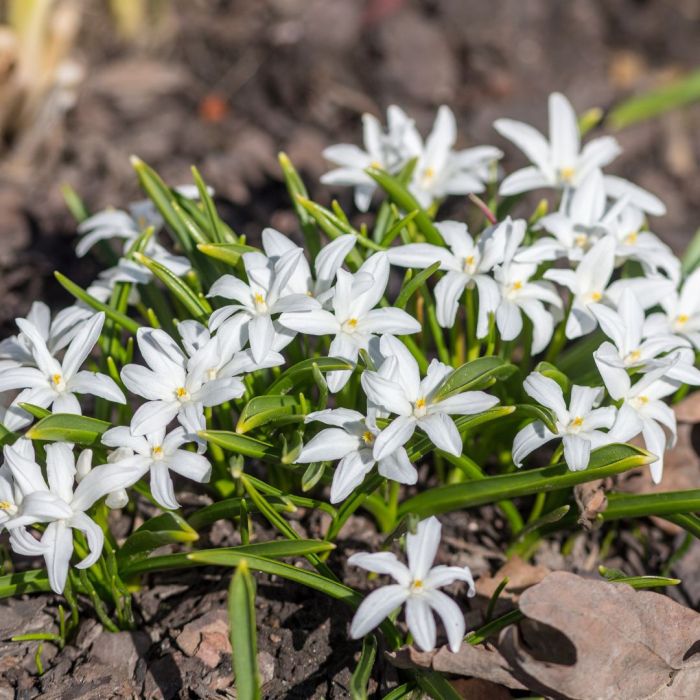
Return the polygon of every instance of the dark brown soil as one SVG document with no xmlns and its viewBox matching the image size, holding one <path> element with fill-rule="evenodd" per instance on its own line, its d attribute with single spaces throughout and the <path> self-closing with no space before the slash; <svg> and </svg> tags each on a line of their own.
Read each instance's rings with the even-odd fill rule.
<svg viewBox="0 0 700 700">
<path fill-rule="evenodd" d="M 329 201 L 330 193 L 315 183 L 325 167 L 320 150 L 330 143 L 359 140 L 359 114 L 399 103 L 427 130 L 437 105 L 444 102 L 456 109 L 463 144 L 493 143 L 505 148 L 508 169 L 523 161 L 491 129 L 493 119 L 506 115 L 545 126 L 545 96 L 554 89 L 565 91 L 579 110 L 592 106 L 607 108 L 618 100 L 697 66 L 700 7 L 694 0 L 506 0 L 360 1 L 334 0 L 220 0 L 216 2 L 176 2 L 168 39 L 148 49 L 120 44 L 101 12 L 90 10 L 79 52 L 89 72 L 77 105 L 64 124 L 47 133 L 41 152 L 23 166 L 0 160 L 0 320 L 4 333 L 12 329 L 11 321 L 39 297 L 56 306 L 71 301 L 50 275 L 58 268 L 85 286 L 99 269 L 94 262 L 74 259 L 74 226 L 63 205 L 58 185 L 68 181 L 94 210 L 109 205 L 120 206 L 140 196 L 127 157 L 134 152 L 158 169 L 171 184 L 189 181 L 189 166 L 195 162 L 216 191 L 221 210 L 236 229 L 255 238 L 266 224 L 293 234 L 296 226 L 277 167 L 276 152 L 287 150 L 320 201 Z M 208 571 L 153 577 L 136 597 L 143 632 L 108 635 L 87 615 L 75 640 L 63 651 L 45 643 L 41 655 L 45 673 L 39 677 L 34 659 L 37 643 L 6 643 L 11 635 L 55 628 L 57 598 L 42 596 L 0 603 L 0 698 L 234 697 L 230 656 L 217 629 L 225 608 L 227 576 Z M 291 583 L 260 576 L 258 602 L 259 640 L 266 698 L 348 698 L 347 686 L 360 645 L 347 640 L 348 609 Z M 619 133 L 626 151 L 615 168 L 664 198 L 670 213 L 654 227 L 679 251 L 697 227 L 699 204 L 700 106 Z M 447 547 L 441 554 L 452 563 L 469 564 L 476 575 L 492 573 L 501 565 L 505 528 L 491 509 L 444 518 Z M 632 574 L 658 573 L 682 538 L 643 525 L 638 533 L 621 530 L 604 562 Z M 595 532 L 581 535 L 565 557 L 557 539 L 534 557 L 551 568 L 593 572 L 599 561 L 601 536 Z M 349 584 L 367 588 L 366 576 L 343 568 L 347 555 L 359 548 L 375 549 L 381 540 L 372 523 L 358 516 L 347 524 L 330 564 Z M 697 545 L 673 569 L 685 582 L 674 594 L 687 604 L 698 606 Z M 209 629 L 208 642 L 193 649 L 179 638 L 189 624 Z M 378 662 L 374 690 L 385 691 L 396 682 L 392 668 Z M 226 524 L 217 524 L 210 538 L 215 545 L 234 541 Z M 320 525 L 302 516 L 298 526 L 317 536 Z M 449 213 L 464 214 L 465 202 L 451 202 Z M 341 202 L 349 204 L 348 192 L 339 192 Z"/>
</svg>

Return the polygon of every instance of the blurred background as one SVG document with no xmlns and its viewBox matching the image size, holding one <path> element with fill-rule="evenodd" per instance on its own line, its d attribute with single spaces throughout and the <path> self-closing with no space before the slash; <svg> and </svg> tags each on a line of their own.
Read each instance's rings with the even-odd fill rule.
<svg viewBox="0 0 700 700">
<path fill-rule="evenodd" d="M 222 211 L 237 230 L 255 237 L 266 224 L 293 233 L 296 224 L 281 179 L 275 155 L 285 149 L 308 182 L 313 196 L 326 203 L 332 194 L 315 183 L 326 167 L 320 152 L 328 144 L 361 139 L 359 117 L 365 111 L 380 114 L 392 102 L 404 107 L 426 133 L 438 105 L 446 102 L 457 114 L 462 146 L 489 142 L 506 150 L 505 169 L 520 167 L 524 161 L 491 129 L 494 118 L 508 115 L 546 129 L 546 95 L 555 89 L 565 92 L 579 112 L 598 106 L 604 111 L 603 128 L 615 132 L 626 151 L 611 168 L 661 196 L 670 212 L 651 226 L 678 251 L 686 245 L 700 223 L 700 72 L 700 0 L 278 0 L 0 0 L 0 293 L 2 330 L 37 297 L 56 303 L 65 295 L 50 275 L 57 268 L 84 285 L 96 275 L 90 261 L 74 259 L 75 226 L 62 200 L 61 185 L 68 182 L 83 198 L 91 212 L 109 205 L 119 207 L 140 196 L 127 156 L 137 154 L 160 172 L 171 185 L 190 181 L 189 165 L 196 163 L 215 192 Z M 341 192 L 341 202 L 349 204 L 349 192 Z"/>
</svg>

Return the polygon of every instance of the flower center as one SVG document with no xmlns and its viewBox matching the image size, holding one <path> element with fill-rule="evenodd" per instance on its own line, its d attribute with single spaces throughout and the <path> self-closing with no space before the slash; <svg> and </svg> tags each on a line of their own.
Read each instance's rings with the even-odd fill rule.
<svg viewBox="0 0 700 700">
<path fill-rule="evenodd" d="M 164 451 L 162 445 L 155 445 L 151 451 L 151 455 L 154 460 L 159 461 L 164 458 Z"/>
<path fill-rule="evenodd" d="M 375 169 L 382 170 L 384 166 L 380 162 L 375 160 L 370 163 L 370 167 Z"/>
<path fill-rule="evenodd" d="M 414 410 L 413 412 L 415 416 L 420 417 L 424 416 L 427 411 L 427 403 L 424 397 L 420 397 L 414 404 Z"/>
<path fill-rule="evenodd" d="M 689 316 L 686 314 L 681 314 L 676 317 L 675 322 L 676 326 L 679 327 L 683 327 L 689 320 Z"/>
<path fill-rule="evenodd" d="M 637 349 L 630 352 L 625 359 L 625 363 L 630 364 L 635 363 L 639 361 L 641 357 L 641 351 Z"/>
<path fill-rule="evenodd" d="M 568 431 L 572 433 L 578 433 L 584 425 L 584 420 L 581 416 L 577 416 L 571 420 L 568 426 Z"/>
<path fill-rule="evenodd" d="M 257 311 L 263 313 L 267 311 L 267 305 L 265 299 L 261 293 L 255 293 L 253 297 L 254 303 Z"/>
<path fill-rule="evenodd" d="M 591 302 L 597 302 L 601 300 L 602 298 L 602 294 L 598 291 L 594 291 L 589 294 L 589 298 Z"/>
<path fill-rule="evenodd" d="M 428 167 L 424 169 L 422 176 L 422 183 L 424 187 L 429 185 L 435 177 L 435 169 L 431 167 Z"/>
<path fill-rule="evenodd" d="M 51 381 L 54 386 L 55 390 L 62 391 L 65 387 L 65 383 L 62 374 L 56 373 L 51 376 Z"/>
<path fill-rule="evenodd" d="M 587 234 L 579 233 L 574 238 L 574 242 L 576 246 L 582 249 L 586 247 L 588 242 L 588 238 Z"/>
<path fill-rule="evenodd" d="M 358 323 L 358 319 L 354 318 L 351 318 L 344 322 L 343 326 L 343 330 L 348 333 L 352 333 L 356 330 Z"/>
<path fill-rule="evenodd" d="M 185 401 L 189 400 L 190 396 L 188 390 L 184 387 L 178 387 L 175 392 L 177 399 L 181 401 Z"/>
<path fill-rule="evenodd" d="M 10 512 L 14 510 L 15 510 L 16 506 L 8 501 L 0 501 L 0 511 Z"/>
<path fill-rule="evenodd" d="M 466 272 L 473 273 L 475 270 L 476 265 L 475 264 L 475 255 L 470 255 L 464 258 L 464 268 Z"/>
<path fill-rule="evenodd" d="M 637 242 L 638 236 L 638 232 L 636 231 L 632 231 L 634 232 L 630 232 L 626 237 L 625 235 L 624 242 L 627 245 L 635 245 Z"/>
<path fill-rule="evenodd" d="M 560 169 L 559 173 L 560 179 L 563 183 L 567 184 L 571 184 L 572 181 L 575 175 L 575 169 L 572 167 L 565 167 Z"/>
<path fill-rule="evenodd" d="M 424 589 L 424 584 L 422 580 L 418 579 L 415 579 L 411 584 L 411 590 L 414 592 L 420 592 Z"/>
<path fill-rule="evenodd" d="M 368 430 L 362 434 L 362 439 L 365 444 L 366 445 L 372 445 L 375 439 L 374 435 Z"/>
</svg>

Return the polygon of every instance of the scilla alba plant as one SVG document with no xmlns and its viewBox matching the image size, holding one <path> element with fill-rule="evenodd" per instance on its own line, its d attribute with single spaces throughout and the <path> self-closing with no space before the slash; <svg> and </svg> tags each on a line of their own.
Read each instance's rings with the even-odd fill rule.
<svg viewBox="0 0 700 700">
<path fill-rule="evenodd" d="M 77 303 L 53 315 L 39 301 L 0 347 L 0 387 L 4 401 L 0 479 L 0 523 L 16 556 L 17 570 L 0 577 L 0 596 L 51 590 L 65 597 L 71 612 L 61 616 L 63 640 L 73 629 L 86 599 L 109 630 L 134 628 L 131 595 L 151 572 L 206 565 L 235 568 L 230 597 L 236 679 L 240 697 L 258 697 L 252 571 L 276 575 L 337 599 L 356 611 L 348 634 L 365 640 L 354 683 L 366 683 L 379 637 L 390 650 L 412 641 L 426 651 L 447 640 L 452 652 L 513 622 L 513 615 L 490 621 L 488 628 L 465 637 L 464 603 L 474 591 L 471 571 L 453 564 L 440 543 L 441 522 L 451 513 L 493 503 L 507 525 L 503 545 L 528 557 L 545 535 L 577 528 L 573 487 L 648 465 L 655 483 L 663 479 L 663 453 L 675 442 L 676 424 L 671 404 L 700 382 L 696 361 L 700 334 L 700 273 L 683 264 L 650 230 L 647 216 L 663 214 L 664 206 L 653 194 L 603 171 L 621 150 L 612 136 L 583 142 L 577 118 L 567 99 L 555 93 L 549 100 L 549 136 L 513 120 L 498 120 L 495 129 L 521 149 L 528 164 L 499 181 L 501 151 L 491 146 L 456 151 L 456 121 L 447 106 L 440 109 L 432 131 L 425 140 L 401 109 L 390 107 L 386 128 L 372 116 L 364 117 L 364 144 L 331 146 L 325 154 L 334 165 L 324 182 L 352 188 L 354 202 L 363 211 L 378 207 L 372 224 L 355 224 L 354 212 L 314 202 L 286 155 L 279 156 L 301 235 L 288 237 L 268 227 L 248 242 L 219 217 L 211 192 L 194 169 L 194 186 L 171 188 L 138 157 L 132 162 L 147 199 L 128 209 L 89 215 L 75 193 L 68 202 L 80 221 L 78 251 L 114 237 L 108 266 L 86 290 L 56 272 Z M 659 515 L 700 536 L 700 500 L 696 492 L 629 497 L 615 493 L 599 518 L 602 528 L 618 518 Z M 348 552 L 339 533 L 358 510 L 373 520 L 385 543 L 372 551 Z M 238 546 L 211 549 L 200 545 L 200 534 L 220 518 L 231 521 L 241 534 Z M 407 687 L 451 698 L 452 689 L 437 672 L 401 671 Z M 110 509 L 155 513 L 119 540 L 110 532 Z M 344 559 L 379 576 L 370 594 L 350 588 L 340 577 Z M 318 538 L 302 539 L 287 518 L 296 510 L 325 515 Z M 439 213 L 445 197 L 466 197 L 468 220 L 445 220 Z M 532 190 L 548 195 L 532 212 L 522 194 Z M 186 490 L 207 496 L 204 507 L 184 506 Z M 264 540 L 255 523 L 265 522 L 277 535 Z M 37 568 L 20 564 L 27 555 Z"/>
</svg>

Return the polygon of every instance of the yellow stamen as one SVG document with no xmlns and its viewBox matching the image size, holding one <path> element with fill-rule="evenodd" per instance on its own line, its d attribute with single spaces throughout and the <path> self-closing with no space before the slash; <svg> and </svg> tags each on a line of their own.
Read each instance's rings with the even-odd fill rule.
<svg viewBox="0 0 700 700">
<path fill-rule="evenodd" d="M 54 385 L 59 385 L 62 381 L 62 375 L 58 373 L 52 375 L 52 381 Z"/>
<path fill-rule="evenodd" d="M 422 589 L 424 584 L 422 580 L 417 579 L 412 582 L 411 586 L 413 590 L 420 590 Z"/>
<path fill-rule="evenodd" d="M 588 242 L 588 236 L 585 234 L 576 234 L 574 241 L 576 246 L 580 248 L 585 248 Z"/>
<path fill-rule="evenodd" d="M 591 297 L 592 301 L 596 302 L 600 300 L 602 298 L 602 294 L 601 293 L 596 291 L 591 294 Z"/>
<path fill-rule="evenodd" d="M 257 293 L 254 295 L 254 299 L 255 303 L 260 304 L 264 303 L 264 298 L 261 293 Z"/>
<path fill-rule="evenodd" d="M 633 245 L 637 242 L 638 236 L 638 231 L 634 231 L 630 233 L 624 238 L 624 243 L 628 245 Z"/>
<path fill-rule="evenodd" d="M 162 446 L 158 445 L 152 448 L 152 456 L 157 457 L 159 457 L 163 455 L 163 450 Z"/>
<path fill-rule="evenodd" d="M 574 427 L 581 427 L 583 423 L 583 419 L 579 416 L 578 416 L 574 418 L 574 420 L 570 423 Z"/>
<path fill-rule="evenodd" d="M 362 438 L 365 444 L 368 445 L 372 444 L 374 441 L 374 435 L 368 430 L 363 433 Z"/>
<path fill-rule="evenodd" d="M 354 328 L 357 326 L 358 322 L 359 321 L 355 318 L 352 318 L 347 321 L 347 325 L 352 328 Z"/>
<path fill-rule="evenodd" d="M 425 183 L 429 183 L 435 176 L 435 172 L 434 168 L 430 167 L 428 167 L 424 169 L 423 174 L 423 182 Z"/>
<path fill-rule="evenodd" d="M 512 286 L 513 290 L 518 290 L 522 289 L 522 282 L 518 280 L 516 280 L 513 284 Z"/>
<path fill-rule="evenodd" d="M 381 170 L 383 169 L 383 165 L 378 161 L 373 161 L 370 163 L 370 167 L 376 169 Z"/>
<path fill-rule="evenodd" d="M 689 320 L 689 316 L 686 314 L 681 314 L 677 316 L 676 321 L 678 325 L 685 325 Z"/>
<path fill-rule="evenodd" d="M 188 393 L 187 389 L 183 387 L 180 387 L 176 389 L 176 394 L 177 398 L 182 398 L 188 395 Z"/>
<path fill-rule="evenodd" d="M 573 180 L 575 173 L 575 169 L 572 167 L 565 167 L 560 170 L 560 177 L 563 182 L 569 183 Z"/>
<path fill-rule="evenodd" d="M 629 352 L 627 360 L 631 362 L 635 362 L 639 360 L 641 356 L 641 354 L 640 350 L 634 350 L 634 351 Z"/>
<path fill-rule="evenodd" d="M 424 398 L 419 398 L 415 403 L 415 408 L 420 409 L 425 408 L 426 404 L 426 402 Z"/>
<path fill-rule="evenodd" d="M 649 402 L 649 398 L 647 396 L 643 395 L 638 397 L 638 401 L 642 404 L 646 404 Z"/>
<path fill-rule="evenodd" d="M 465 263 L 470 266 L 474 264 L 475 259 L 473 255 L 471 255 L 465 258 Z"/>
<path fill-rule="evenodd" d="M 3 511 L 8 511 L 12 508 L 12 504 L 8 501 L 0 501 L 0 510 Z"/>
</svg>

